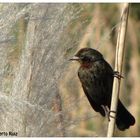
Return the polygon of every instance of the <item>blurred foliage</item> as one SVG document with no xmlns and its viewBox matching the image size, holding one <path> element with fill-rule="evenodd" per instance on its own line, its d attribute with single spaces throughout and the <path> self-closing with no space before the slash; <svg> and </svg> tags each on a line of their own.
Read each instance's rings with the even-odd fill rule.
<svg viewBox="0 0 140 140">
<path fill-rule="evenodd" d="M 131 12 L 130 16 L 132 17 L 137 21 L 139 21 L 140 17 L 140 7 L 139 3 L 132 3 L 131 6 Z"/>
</svg>

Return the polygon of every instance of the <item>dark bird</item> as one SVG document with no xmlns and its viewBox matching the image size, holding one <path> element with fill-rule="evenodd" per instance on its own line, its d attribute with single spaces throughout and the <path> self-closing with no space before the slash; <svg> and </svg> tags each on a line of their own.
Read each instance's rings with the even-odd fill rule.
<svg viewBox="0 0 140 140">
<path fill-rule="evenodd" d="M 106 114 L 107 109 L 110 110 L 111 100 L 112 92 L 113 80 L 114 76 L 114 72 L 110 65 L 107 63 L 100 52 L 94 49 L 90 48 L 84 48 L 80 50 L 79 50 L 75 56 L 71 59 L 69 60 L 75 60 L 79 62 L 80 63 L 80 67 L 78 71 L 78 76 L 81 82 L 84 92 L 88 99 L 90 104 L 95 111 L 100 113 L 103 116 L 107 115 Z M 129 128 L 130 126 L 135 124 L 135 119 L 127 110 L 121 102 L 119 98 L 117 109 L 116 120 L 116 124 L 118 128 L 119 129 L 123 131 L 124 130 Z"/>
</svg>

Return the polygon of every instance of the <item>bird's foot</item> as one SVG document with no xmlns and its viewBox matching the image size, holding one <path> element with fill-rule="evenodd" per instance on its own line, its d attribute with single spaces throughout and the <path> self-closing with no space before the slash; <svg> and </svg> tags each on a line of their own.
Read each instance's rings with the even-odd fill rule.
<svg viewBox="0 0 140 140">
<path fill-rule="evenodd" d="M 109 122 L 110 120 L 110 118 L 114 118 L 115 120 L 115 117 L 109 114 L 114 113 L 116 114 L 116 111 L 114 111 L 108 110 L 110 109 L 106 106 L 102 105 L 103 108 L 108 119 Z"/>
<path fill-rule="evenodd" d="M 105 112 L 105 116 L 108 116 L 109 108 L 108 110 L 107 106 L 101 105 Z"/>
<path fill-rule="evenodd" d="M 120 80 L 121 78 L 125 78 L 121 75 L 120 75 L 118 71 L 114 71 L 114 77 L 118 78 Z"/>
<path fill-rule="evenodd" d="M 113 111 L 109 110 L 108 113 L 108 121 L 110 121 L 110 118 L 114 118 L 115 120 L 115 117 L 110 115 L 110 113 L 116 113 L 116 111 Z"/>
</svg>

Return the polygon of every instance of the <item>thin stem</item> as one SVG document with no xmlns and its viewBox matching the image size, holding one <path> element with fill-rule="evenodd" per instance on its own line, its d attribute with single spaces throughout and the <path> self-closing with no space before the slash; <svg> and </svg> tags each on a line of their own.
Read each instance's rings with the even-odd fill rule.
<svg viewBox="0 0 140 140">
<path fill-rule="evenodd" d="M 121 22 L 118 33 L 117 42 L 116 50 L 115 65 L 115 71 L 118 71 L 121 76 L 122 71 L 123 61 L 123 60 L 125 45 L 126 32 L 128 19 L 129 7 L 129 3 L 125 3 L 124 5 L 123 3 L 123 9 L 121 17 Z M 113 113 L 117 111 L 117 107 L 119 95 L 120 89 L 121 78 L 119 79 L 118 80 L 115 76 L 114 78 L 113 87 L 112 96 L 111 105 L 111 109 L 110 116 L 114 116 L 112 117 L 110 117 L 110 121 L 109 121 L 107 137 L 112 137 L 114 133 L 116 118 L 115 120 L 116 116 L 116 113 Z"/>
</svg>

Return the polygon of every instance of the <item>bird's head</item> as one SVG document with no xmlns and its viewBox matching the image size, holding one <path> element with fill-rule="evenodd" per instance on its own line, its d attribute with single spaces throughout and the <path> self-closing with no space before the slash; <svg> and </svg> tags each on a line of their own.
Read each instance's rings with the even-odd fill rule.
<svg viewBox="0 0 140 140">
<path fill-rule="evenodd" d="M 103 57 L 101 53 L 94 49 L 90 48 L 83 48 L 79 50 L 74 57 L 69 60 L 74 60 L 80 62 L 81 66 L 86 67 L 92 66 L 90 65 L 92 64 L 96 61 L 103 59 Z"/>
</svg>

